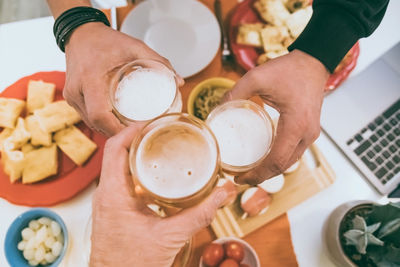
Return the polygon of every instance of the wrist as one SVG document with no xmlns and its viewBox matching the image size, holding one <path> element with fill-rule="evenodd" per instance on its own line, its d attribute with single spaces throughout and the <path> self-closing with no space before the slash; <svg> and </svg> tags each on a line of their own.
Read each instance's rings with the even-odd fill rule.
<svg viewBox="0 0 400 267">
<path fill-rule="evenodd" d="M 320 77 L 326 81 L 329 77 L 330 73 L 328 69 L 326 67 L 320 60 L 309 54 L 300 50 L 296 49 L 290 52 L 290 54 L 292 54 L 296 57 L 298 62 L 300 62 L 301 65 L 305 67 L 315 75 L 319 76 Z"/>
<path fill-rule="evenodd" d="M 65 44 L 65 51 L 67 52 L 69 49 L 69 47 L 74 46 L 75 43 L 84 42 L 86 38 L 91 38 L 92 34 L 97 32 L 105 28 L 109 28 L 104 23 L 100 22 L 90 22 L 79 26 L 70 34 L 69 38 Z"/>
</svg>

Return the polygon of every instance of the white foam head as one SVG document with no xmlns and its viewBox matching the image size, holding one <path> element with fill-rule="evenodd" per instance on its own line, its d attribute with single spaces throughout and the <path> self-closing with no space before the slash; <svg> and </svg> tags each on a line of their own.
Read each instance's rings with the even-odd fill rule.
<svg viewBox="0 0 400 267">
<path fill-rule="evenodd" d="M 166 112 L 173 102 L 177 91 L 174 75 L 171 73 L 154 69 L 144 68 L 140 68 L 126 75 L 119 83 L 115 92 L 114 105 L 118 112 L 125 117 L 132 120 L 143 121 L 152 119 Z"/>
<path fill-rule="evenodd" d="M 255 163 L 265 155 L 269 149 L 272 139 L 272 128 L 260 114 L 248 108 L 242 107 L 232 107 L 221 110 L 221 112 L 217 112 L 206 121 L 216 137 L 219 147 L 221 155 L 221 161 L 226 164 L 233 166 L 245 166 Z"/>
<path fill-rule="evenodd" d="M 162 197 L 171 199 L 187 197 L 201 190 L 209 181 L 213 175 L 217 165 L 217 149 L 216 144 L 207 139 L 198 128 L 190 124 L 176 121 L 178 122 L 170 122 L 168 126 L 162 125 L 158 126 L 151 130 L 146 134 L 137 148 L 136 159 L 136 177 L 139 181 L 146 189 L 155 194 Z"/>
</svg>

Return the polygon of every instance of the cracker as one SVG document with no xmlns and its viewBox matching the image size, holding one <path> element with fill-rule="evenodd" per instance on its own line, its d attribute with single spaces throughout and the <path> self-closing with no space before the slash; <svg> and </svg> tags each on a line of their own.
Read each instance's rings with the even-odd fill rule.
<svg viewBox="0 0 400 267">
<path fill-rule="evenodd" d="M 301 9 L 293 13 L 287 18 L 286 23 L 291 35 L 293 38 L 297 38 L 302 32 L 305 28 L 311 18 L 312 14 L 312 8 L 313 7 L 309 6 L 307 8 L 303 9 Z"/>
<path fill-rule="evenodd" d="M 27 153 L 25 157 L 25 164 L 22 175 L 22 181 L 24 184 L 37 182 L 47 178 L 50 176 L 57 174 L 58 164 L 57 147 L 54 143 L 53 145 L 33 150 Z"/>
<path fill-rule="evenodd" d="M 79 122 L 81 119 L 79 115 L 76 110 L 72 107 L 64 100 L 60 101 L 56 101 L 47 105 L 41 109 L 35 110 L 34 114 L 39 123 L 41 129 L 48 133 L 57 131 L 74 124 Z"/>
<path fill-rule="evenodd" d="M 25 120 L 21 117 L 17 119 L 17 124 L 15 128 L 9 137 L 6 138 L 3 142 L 3 149 L 14 150 L 18 149 L 20 148 L 30 140 L 31 136 L 31 135 L 27 130 L 25 126 Z"/>
<path fill-rule="evenodd" d="M 12 184 L 21 178 L 24 167 L 24 153 L 20 151 L 14 151 L 6 150 L 1 152 L 2 156 L 1 160 L 3 164 L 3 168 L 4 172 L 8 175 L 11 182 Z"/>
<path fill-rule="evenodd" d="M 54 99 L 56 86 L 52 83 L 47 83 L 42 81 L 38 81 L 30 80 L 28 84 L 27 97 L 27 109 L 28 113 L 33 113 L 34 110 L 42 108 L 53 101 Z"/>
<path fill-rule="evenodd" d="M 51 145 L 52 141 L 52 134 L 45 131 L 41 129 L 36 117 L 32 115 L 33 116 L 28 116 L 26 119 L 26 127 L 29 132 L 30 132 L 31 136 L 31 141 L 32 145 L 38 146 L 40 145 L 47 146 Z"/>
<path fill-rule="evenodd" d="M 7 128 L 14 128 L 18 117 L 19 117 L 25 106 L 25 101 L 24 101 L 17 99 L 0 97 L 0 127 Z"/>
<path fill-rule="evenodd" d="M 281 26 L 285 25 L 285 20 L 289 17 L 290 13 L 289 12 L 286 8 L 284 4 L 281 0 L 259 0 L 254 3 L 255 10 L 256 9 L 257 10 L 262 19 L 271 24 L 277 26 Z"/>
<path fill-rule="evenodd" d="M 266 53 L 272 51 L 280 51 L 285 49 L 283 43 L 285 39 L 285 38 L 289 37 L 289 33 L 285 27 L 267 26 L 261 30 L 261 36 L 263 44 L 264 50 Z"/>
<path fill-rule="evenodd" d="M 239 26 L 238 31 L 237 38 L 236 42 L 239 44 L 252 46 L 257 47 L 262 47 L 260 32 L 264 24 L 260 23 L 255 23 L 253 24 L 243 24 Z"/>
<path fill-rule="evenodd" d="M 59 148 L 73 161 L 79 166 L 83 165 L 96 149 L 97 145 L 84 134 L 80 130 L 74 126 L 72 126 L 65 129 L 59 131 L 54 134 L 54 139 Z"/>
</svg>

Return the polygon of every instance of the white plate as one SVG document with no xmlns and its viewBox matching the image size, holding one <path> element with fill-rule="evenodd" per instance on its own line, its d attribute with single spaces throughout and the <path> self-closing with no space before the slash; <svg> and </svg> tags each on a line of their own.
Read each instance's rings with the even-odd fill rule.
<svg viewBox="0 0 400 267">
<path fill-rule="evenodd" d="M 121 27 L 122 32 L 139 39 L 143 41 L 150 47 L 169 60 L 179 75 L 185 78 L 193 75 L 199 72 L 207 66 L 214 58 L 219 48 L 221 38 L 219 25 L 214 15 L 206 6 L 199 2 L 194 0 L 149 0 L 142 2 L 129 13 L 125 19 Z"/>
</svg>

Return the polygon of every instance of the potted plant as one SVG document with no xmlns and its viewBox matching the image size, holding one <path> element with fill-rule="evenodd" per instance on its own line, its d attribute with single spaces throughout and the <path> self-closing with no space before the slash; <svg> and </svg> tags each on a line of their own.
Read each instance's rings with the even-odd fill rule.
<svg viewBox="0 0 400 267">
<path fill-rule="evenodd" d="M 347 267 L 353 267 L 357 266 L 368 267 L 391 267 L 400 266 L 400 203 L 391 203 L 384 205 L 380 205 L 365 201 L 353 201 L 342 205 L 335 209 L 330 216 L 325 226 L 325 243 L 333 260 L 340 266 Z"/>
</svg>

